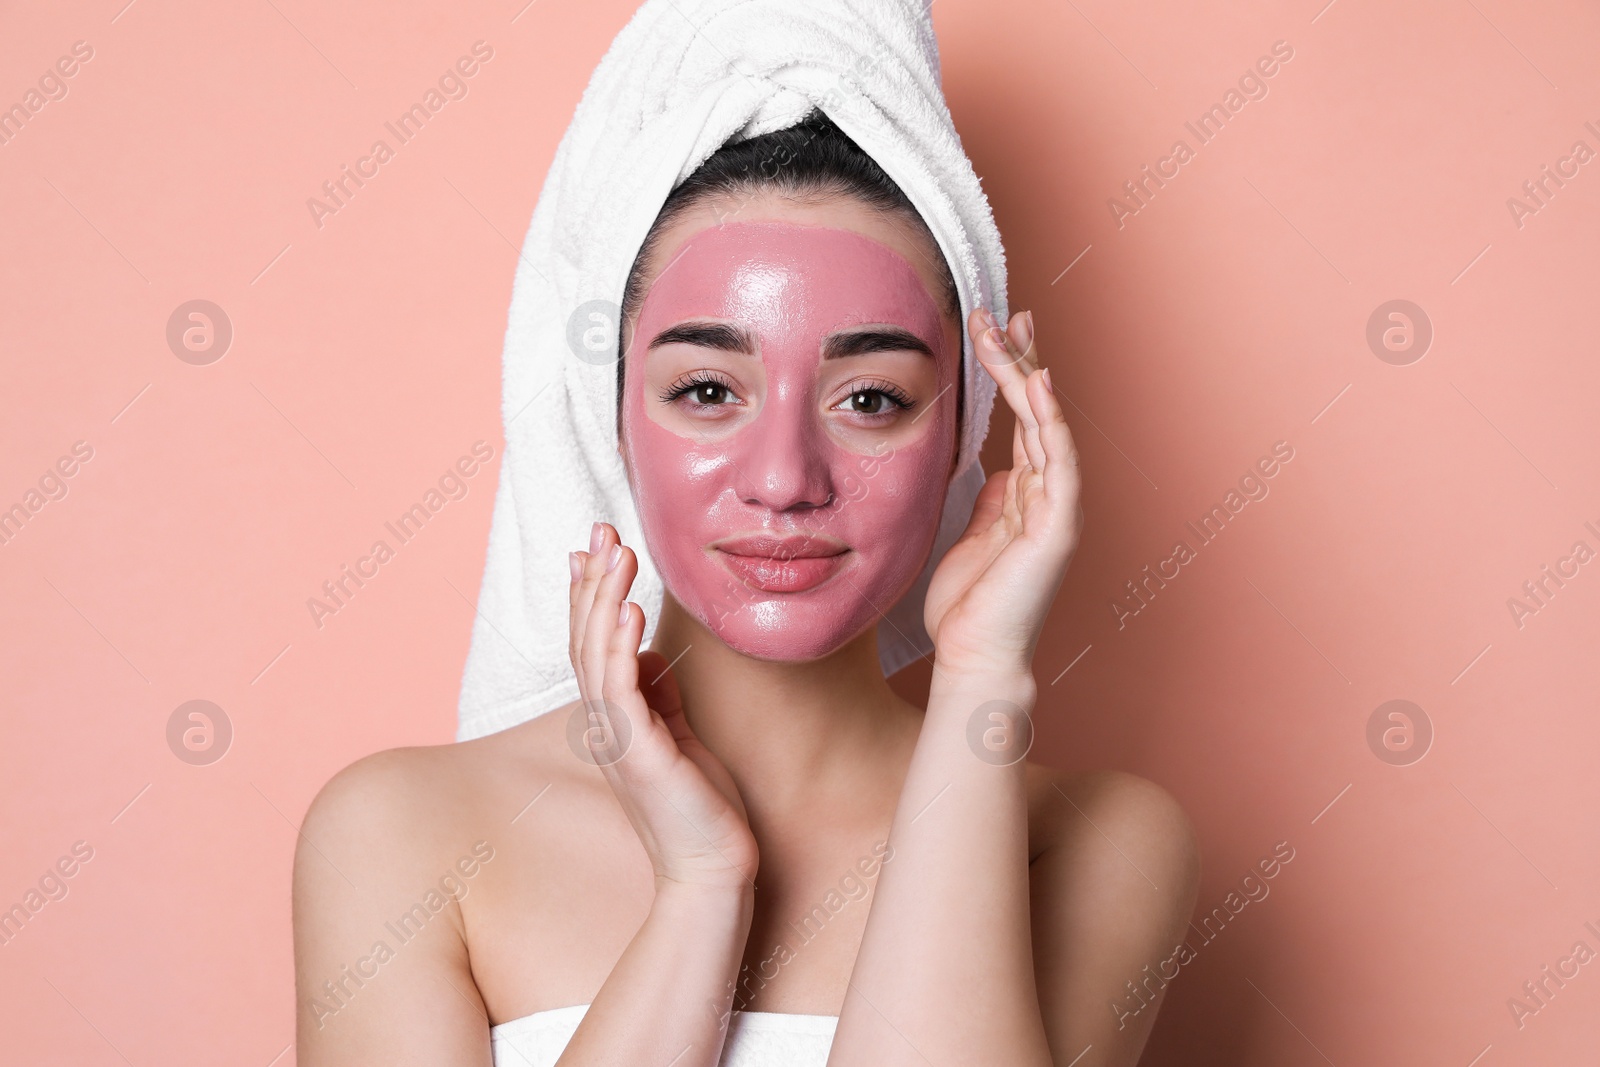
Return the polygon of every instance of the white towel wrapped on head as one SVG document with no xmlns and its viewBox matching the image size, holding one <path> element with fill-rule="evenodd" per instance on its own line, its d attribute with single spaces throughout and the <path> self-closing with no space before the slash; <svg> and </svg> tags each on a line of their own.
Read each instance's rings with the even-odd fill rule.
<svg viewBox="0 0 1600 1067">
<path fill-rule="evenodd" d="M 906 596 L 878 624 L 881 663 L 889 675 L 933 649 L 921 620 L 924 596 L 935 565 L 969 522 L 972 504 L 984 481 L 979 451 L 987 430 L 996 388 L 971 349 L 964 317 L 979 305 L 1007 319 L 1003 248 L 983 191 L 955 131 L 941 90 L 939 60 L 929 11 L 918 0 L 646 0 L 619 34 L 593 74 L 548 170 L 515 274 L 504 352 L 502 411 L 506 441 L 491 526 L 485 573 L 459 703 L 458 741 L 505 729 L 579 698 L 568 654 L 568 552 L 586 547 L 594 520 L 611 522 L 638 553 L 639 572 L 628 597 L 643 608 L 648 646 L 659 618 L 662 583 L 644 545 L 616 441 L 616 341 L 619 309 L 629 269 L 668 194 L 723 145 L 795 125 L 818 107 L 887 172 L 920 212 L 950 265 L 963 310 L 963 421 L 957 462 L 929 563 Z"/>
</svg>

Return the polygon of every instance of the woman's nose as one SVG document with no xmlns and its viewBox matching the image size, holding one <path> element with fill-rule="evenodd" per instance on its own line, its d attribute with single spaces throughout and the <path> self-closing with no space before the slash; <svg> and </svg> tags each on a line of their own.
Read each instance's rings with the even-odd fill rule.
<svg viewBox="0 0 1600 1067">
<path fill-rule="evenodd" d="M 810 397 L 804 395 L 774 396 L 768 398 L 756 420 L 741 431 L 742 446 L 735 459 L 736 490 L 743 501 L 775 511 L 826 506 L 833 498 L 833 484 L 827 454 L 830 445 L 825 431 L 811 407 Z"/>
</svg>

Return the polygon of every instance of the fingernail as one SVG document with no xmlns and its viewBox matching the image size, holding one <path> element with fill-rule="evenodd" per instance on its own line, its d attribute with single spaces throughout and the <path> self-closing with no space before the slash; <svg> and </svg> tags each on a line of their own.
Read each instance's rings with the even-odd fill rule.
<svg viewBox="0 0 1600 1067">
<path fill-rule="evenodd" d="M 1000 328 L 997 326 L 989 328 L 984 335 L 992 347 L 1001 352 L 1006 352 L 1006 333 Z"/>
<path fill-rule="evenodd" d="M 991 311 L 987 308 L 979 308 L 979 317 L 986 327 L 993 327 L 997 325 L 997 320 Z"/>
<path fill-rule="evenodd" d="M 629 602 L 623 601 L 620 606 L 619 613 L 619 625 L 626 625 L 628 621 L 629 611 Z"/>
<path fill-rule="evenodd" d="M 1051 378 L 1049 368 L 1042 368 L 1042 377 L 1047 388 L 1053 393 L 1053 384 Z"/>
<path fill-rule="evenodd" d="M 576 582 L 580 580 L 582 576 L 582 564 L 578 552 L 574 551 L 569 553 L 569 561 L 573 581 Z"/>
<path fill-rule="evenodd" d="M 1020 343 L 1025 351 L 1032 345 L 1034 334 L 1034 322 L 1031 309 L 1018 316 L 1019 324 Z"/>
<path fill-rule="evenodd" d="M 617 565 L 622 557 L 622 550 L 620 544 L 612 546 L 605 569 L 605 573 L 610 573 Z"/>
<path fill-rule="evenodd" d="M 597 553 L 602 544 L 603 531 L 600 523 L 597 521 L 592 524 L 590 545 L 589 550 L 591 554 Z"/>
</svg>

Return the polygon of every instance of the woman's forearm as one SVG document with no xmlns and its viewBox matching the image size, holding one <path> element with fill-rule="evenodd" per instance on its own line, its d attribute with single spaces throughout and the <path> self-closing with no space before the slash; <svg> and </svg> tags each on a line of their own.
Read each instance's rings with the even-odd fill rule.
<svg viewBox="0 0 1600 1067">
<path fill-rule="evenodd" d="M 649 915 L 611 972 L 558 1061 L 558 1067 L 629 1064 L 681 1067 L 716 1067 L 723 1046 L 735 983 L 747 940 L 753 909 L 753 890 L 696 887 L 660 882 Z"/>
<path fill-rule="evenodd" d="M 895 859 L 880 876 L 829 1061 L 830 1067 L 958 1062 L 1048 1066 L 1051 1062 L 1035 985 L 1031 944 L 1027 802 L 1016 712 L 1031 714 L 1037 689 L 1031 675 L 1015 672 L 983 677 L 936 671 L 924 722 L 890 833 Z"/>
</svg>

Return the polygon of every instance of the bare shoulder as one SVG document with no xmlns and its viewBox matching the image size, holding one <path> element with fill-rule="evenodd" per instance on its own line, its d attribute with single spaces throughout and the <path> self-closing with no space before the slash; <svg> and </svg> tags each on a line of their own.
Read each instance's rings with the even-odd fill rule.
<svg viewBox="0 0 1600 1067">
<path fill-rule="evenodd" d="M 1067 1062 L 1089 1041 L 1104 1052 L 1103 1064 L 1135 1064 L 1154 1022 L 1165 981 L 1149 972 L 1183 939 L 1199 886 L 1200 856 L 1196 832 L 1181 805 L 1166 789 L 1140 776 L 1120 771 L 1067 772 L 1030 764 L 1028 775 L 1033 846 L 1031 871 L 1032 919 L 1036 977 L 1051 1045 L 1060 1062 Z M 1140 997 L 1128 992 L 1145 981 Z"/>
<path fill-rule="evenodd" d="M 1096 839 L 1145 854 L 1152 862 L 1180 871 L 1192 866 L 1198 871 L 1199 853 L 1196 832 L 1181 804 L 1162 786 L 1136 774 L 1119 770 L 1065 771 L 1029 761 L 1027 775 L 1035 859 L 1043 850 L 1072 849 L 1080 842 Z"/>
<path fill-rule="evenodd" d="M 425 1050 L 437 1062 L 476 1062 L 459 1056 L 482 1041 L 487 1013 L 468 948 L 469 915 L 507 866 L 531 850 L 516 815 L 545 788 L 574 773 L 576 761 L 559 759 L 556 746 L 563 746 L 561 716 L 552 713 L 490 737 L 460 743 L 389 749 L 358 759 L 331 777 L 314 798 L 303 821 L 294 863 L 293 899 L 297 1000 L 301 1063 L 321 1065 L 356 1056 L 394 1063 Z"/>
<path fill-rule="evenodd" d="M 466 742 L 387 749 L 358 759 L 335 774 L 315 796 L 305 817 L 296 860 L 297 869 L 318 859 L 336 868 L 339 858 L 373 876 L 395 875 L 419 863 L 429 870 L 496 825 L 506 825 L 518 812 L 505 807 L 518 799 L 526 804 L 529 783 L 550 784 L 579 770 L 576 761 L 558 757 L 565 717 L 559 709 L 503 732 Z"/>
<path fill-rule="evenodd" d="M 304 820 L 297 855 L 297 868 L 318 860 L 337 868 L 341 861 L 370 874 L 404 865 L 430 854 L 442 829 L 456 823 L 460 808 L 470 807 L 475 784 L 468 760 L 453 745 L 385 749 L 358 759 L 333 775 L 313 799 Z"/>
</svg>

